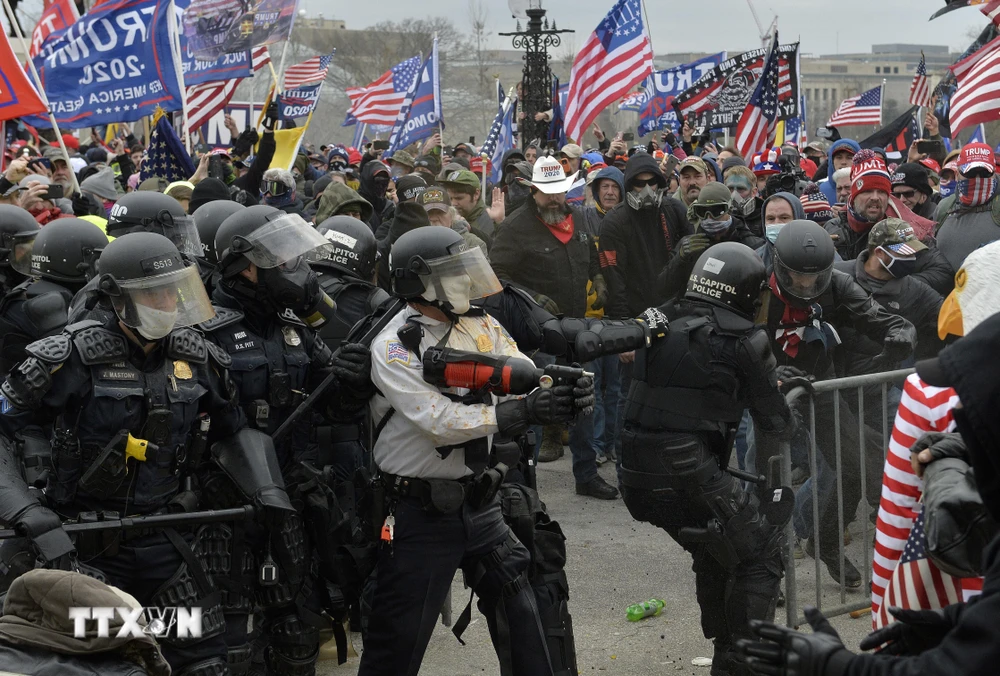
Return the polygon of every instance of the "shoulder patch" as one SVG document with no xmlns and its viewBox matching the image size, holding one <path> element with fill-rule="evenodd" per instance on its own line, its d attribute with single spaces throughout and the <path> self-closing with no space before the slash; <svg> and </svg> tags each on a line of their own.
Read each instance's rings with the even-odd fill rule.
<svg viewBox="0 0 1000 676">
<path fill-rule="evenodd" d="M 5 415 L 9 412 L 14 408 L 13 404 L 10 402 L 4 394 L 0 393 L 0 415 Z"/>
<path fill-rule="evenodd" d="M 241 311 L 217 306 L 213 306 L 216 313 L 214 317 L 198 325 L 203 330 L 207 332 L 211 332 L 230 325 L 243 319 L 244 315 Z"/>
<path fill-rule="evenodd" d="M 81 357 L 82 362 L 86 365 L 90 365 L 117 362 L 127 357 L 127 348 L 124 336 L 115 333 L 100 326 L 93 326 L 73 333 L 73 342 Z"/>
<path fill-rule="evenodd" d="M 70 356 L 71 352 L 72 343 L 68 334 L 64 332 L 53 336 L 46 337 L 31 343 L 25 348 L 26 353 L 37 358 L 41 361 L 51 364 L 56 364 L 64 362 Z"/>
<path fill-rule="evenodd" d="M 225 350 L 211 342 L 206 342 L 208 356 L 220 367 L 227 369 L 232 365 L 232 358 Z"/>
<path fill-rule="evenodd" d="M 168 335 L 166 346 L 166 354 L 173 359 L 178 359 L 203 364 L 207 361 L 208 354 L 205 339 L 201 334 L 189 328 L 182 328 L 173 331 Z"/>
<path fill-rule="evenodd" d="M 399 363 L 409 367 L 411 359 L 409 350 L 405 347 L 401 341 L 395 340 L 391 340 L 386 343 L 386 354 L 385 359 L 387 364 Z"/>
</svg>

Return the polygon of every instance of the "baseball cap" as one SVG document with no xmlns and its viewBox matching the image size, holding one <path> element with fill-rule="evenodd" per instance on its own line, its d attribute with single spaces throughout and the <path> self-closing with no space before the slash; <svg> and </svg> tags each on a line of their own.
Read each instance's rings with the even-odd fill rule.
<svg viewBox="0 0 1000 676">
<path fill-rule="evenodd" d="M 962 174 L 966 174 L 970 171 L 976 168 L 981 168 L 988 169 L 991 174 L 995 171 L 995 160 L 993 150 L 989 145 L 982 143 L 970 143 L 963 147 L 959 156 L 958 161 L 959 170 Z"/>
<path fill-rule="evenodd" d="M 931 158 L 924 158 L 918 162 L 923 166 L 930 172 L 934 174 L 940 174 L 941 168 L 938 162 Z"/>
<path fill-rule="evenodd" d="M 691 168 L 706 176 L 708 175 L 708 168 L 706 162 L 699 157 L 689 156 L 682 161 L 677 168 L 678 174 L 687 168 Z"/>
<path fill-rule="evenodd" d="M 43 157 L 47 159 L 51 162 L 59 161 L 66 162 L 66 157 L 63 153 L 62 149 L 58 146 L 47 146 L 43 152 Z"/>
<path fill-rule="evenodd" d="M 471 171 L 477 174 L 482 174 L 484 161 L 483 158 L 477 156 L 472 158 L 469 162 L 469 167 Z M 488 172 L 492 170 L 492 163 L 488 158 L 485 160 L 486 166 L 486 171 Z"/>
<path fill-rule="evenodd" d="M 450 210 L 450 200 L 446 191 L 436 187 L 430 187 L 423 191 L 416 200 L 428 212 L 433 210 L 446 211 Z"/>
<path fill-rule="evenodd" d="M 560 154 L 571 159 L 577 159 L 581 157 L 583 153 L 581 146 L 571 143 L 563 146 L 560 151 Z"/>
<path fill-rule="evenodd" d="M 552 157 L 542 157 L 537 160 L 533 167 L 531 183 L 534 187 L 546 194 L 555 194 L 568 192 L 575 182 L 579 171 L 567 177 L 560 162 Z"/>
<path fill-rule="evenodd" d="M 459 185 L 476 189 L 480 189 L 481 185 L 479 177 L 471 171 L 466 169 L 450 171 L 440 182 L 446 186 L 450 184 L 455 185 Z"/>
<path fill-rule="evenodd" d="M 68 133 L 63 133 L 62 138 L 63 142 L 67 148 L 67 149 L 77 151 L 75 150 L 79 150 L 80 143 L 78 138 Z"/>
<path fill-rule="evenodd" d="M 928 248 L 916 236 L 912 226 L 899 218 L 887 218 L 874 225 L 868 234 L 868 243 L 869 249 L 881 247 L 900 257 L 911 257 Z"/>
<path fill-rule="evenodd" d="M 428 155 L 421 155 L 414 159 L 414 168 L 421 168 L 429 170 L 431 173 L 436 175 L 440 169 L 440 165 L 438 161 L 435 157 Z"/>
<path fill-rule="evenodd" d="M 458 152 L 461 151 L 465 152 L 471 156 L 474 156 L 478 154 L 476 150 L 470 145 L 466 143 L 460 143 L 456 145 L 455 144 L 452 154 L 453 155 Z"/>
</svg>

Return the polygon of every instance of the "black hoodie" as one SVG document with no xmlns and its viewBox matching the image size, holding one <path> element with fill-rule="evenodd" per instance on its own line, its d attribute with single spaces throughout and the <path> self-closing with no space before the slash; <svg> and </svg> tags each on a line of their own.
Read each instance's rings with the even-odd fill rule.
<svg viewBox="0 0 1000 676">
<path fill-rule="evenodd" d="M 373 206 L 373 214 L 368 220 L 369 225 L 374 233 L 382 222 L 382 215 L 388 202 L 383 191 L 379 197 L 375 185 L 374 175 L 380 171 L 385 171 L 388 177 L 388 170 L 382 162 L 370 161 L 365 164 L 360 173 L 358 193 Z"/>
<path fill-rule="evenodd" d="M 660 180 L 659 207 L 635 211 L 624 201 L 610 211 L 603 220 L 599 245 L 601 269 L 609 289 L 609 299 L 605 307 L 606 316 L 611 318 L 636 317 L 647 308 L 662 305 L 672 294 L 662 287 L 663 274 L 675 257 L 675 247 L 681 238 L 694 232 L 686 217 L 686 210 L 681 202 L 669 196 L 665 191 L 667 183 L 654 159 L 648 153 L 635 153 L 625 167 L 625 190 L 627 195 L 631 181 L 640 173 L 650 172 Z"/>
</svg>

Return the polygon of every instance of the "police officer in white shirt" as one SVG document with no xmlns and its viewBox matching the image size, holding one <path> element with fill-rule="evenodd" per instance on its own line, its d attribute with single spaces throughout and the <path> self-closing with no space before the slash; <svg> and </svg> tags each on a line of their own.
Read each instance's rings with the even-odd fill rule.
<svg viewBox="0 0 1000 676">
<path fill-rule="evenodd" d="M 523 399 L 496 397 L 459 388 L 438 389 L 424 381 L 421 359 L 424 350 L 435 346 L 528 360 L 501 324 L 469 302 L 502 290 L 480 248 L 467 249 L 462 236 L 448 228 L 422 227 L 400 236 L 389 253 L 393 291 L 410 302 L 372 342 L 372 377 L 378 391 L 370 406 L 380 431 L 373 452 L 386 488 L 386 508 L 377 572 L 377 584 L 359 674 L 416 675 L 456 569 L 461 568 L 478 598 L 499 657 L 501 674 L 524 675 L 553 674 L 534 596 L 525 578 L 531 555 L 504 523 L 496 492 L 502 476 L 488 464 L 491 439 L 497 433 L 513 437 L 524 433 L 530 425 L 572 421 L 574 411 L 593 406 L 593 382 L 585 376 L 574 385 L 537 389 Z"/>
</svg>

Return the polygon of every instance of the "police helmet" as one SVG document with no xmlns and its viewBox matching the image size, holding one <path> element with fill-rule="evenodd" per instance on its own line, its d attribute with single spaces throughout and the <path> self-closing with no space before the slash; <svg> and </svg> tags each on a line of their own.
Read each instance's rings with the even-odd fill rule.
<svg viewBox="0 0 1000 676">
<path fill-rule="evenodd" d="M 96 274 L 95 263 L 103 250 L 109 243 L 106 235 L 97 225 L 79 218 L 53 220 L 40 231 L 34 241 L 31 258 L 31 275 L 65 284 L 84 284 Z"/>
<path fill-rule="evenodd" d="M 502 287 L 480 248 L 476 247 L 469 248 L 460 234 L 449 228 L 431 226 L 417 228 L 400 236 L 390 250 L 389 265 L 393 291 L 400 297 L 408 299 L 421 299 L 446 310 L 461 314 L 467 311 L 469 302 L 501 291 Z"/>
<path fill-rule="evenodd" d="M 807 305 L 824 293 L 829 287 L 832 280 L 835 255 L 835 246 L 828 232 L 816 223 L 803 220 L 793 220 L 785 225 L 779 233 L 774 245 L 774 270 L 777 283 L 782 295 L 793 304 Z"/>
<path fill-rule="evenodd" d="M 223 277 L 232 277 L 253 263 L 258 267 L 266 269 L 275 268 L 304 256 L 308 262 L 325 256 L 333 249 L 333 245 L 299 215 L 286 213 L 276 208 L 265 205 L 255 205 L 236 212 L 224 220 L 219 227 L 215 239 L 215 248 Z"/>
<path fill-rule="evenodd" d="M 710 247 L 698 257 L 690 276 L 685 297 L 689 299 L 698 300 L 729 309 L 748 319 L 753 319 L 759 306 L 761 292 L 766 280 L 766 270 L 762 261 L 751 248 L 737 242 L 723 242 Z"/>
<path fill-rule="evenodd" d="M 206 321 L 215 315 L 196 265 L 185 262 L 176 246 L 164 236 L 147 232 L 135 232 L 119 237 L 107 245 L 100 259 L 98 283 L 101 292 L 109 296 L 120 321 L 150 340 L 160 339 L 177 327 L 191 326 Z"/>
<path fill-rule="evenodd" d="M 31 264 L 30 258 L 32 243 L 41 228 L 27 210 L 11 205 L 0 205 L 0 268 L 11 268 L 24 275 L 29 275 Z"/>
<path fill-rule="evenodd" d="M 117 237 L 130 232 L 147 231 L 165 236 L 173 242 L 181 253 L 192 258 L 202 256 L 203 252 L 200 238 L 193 219 L 185 211 L 179 202 L 172 197 L 154 191 L 138 191 L 123 196 L 111 208 L 106 229 L 108 236 Z"/>
<path fill-rule="evenodd" d="M 222 223 L 230 216 L 245 209 L 244 205 L 231 200 L 214 200 L 201 206 L 194 212 L 193 217 L 204 251 L 202 258 L 213 264 L 219 262 L 216 250 L 216 235 Z"/>
<path fill-rule="evenodd" d="M 375 266 L 378 259 L 377 241 L 369 226 L 360 220 L 346 215 L 336 215 L 325 220 L 316 227 L 317 231 L 332 244 L 333 249 L 322 258 L 316 258 L 312 263 L 315 268 L 331 268 L 366 281 L 372 281 L 375 273 Z"/>
</svg>

